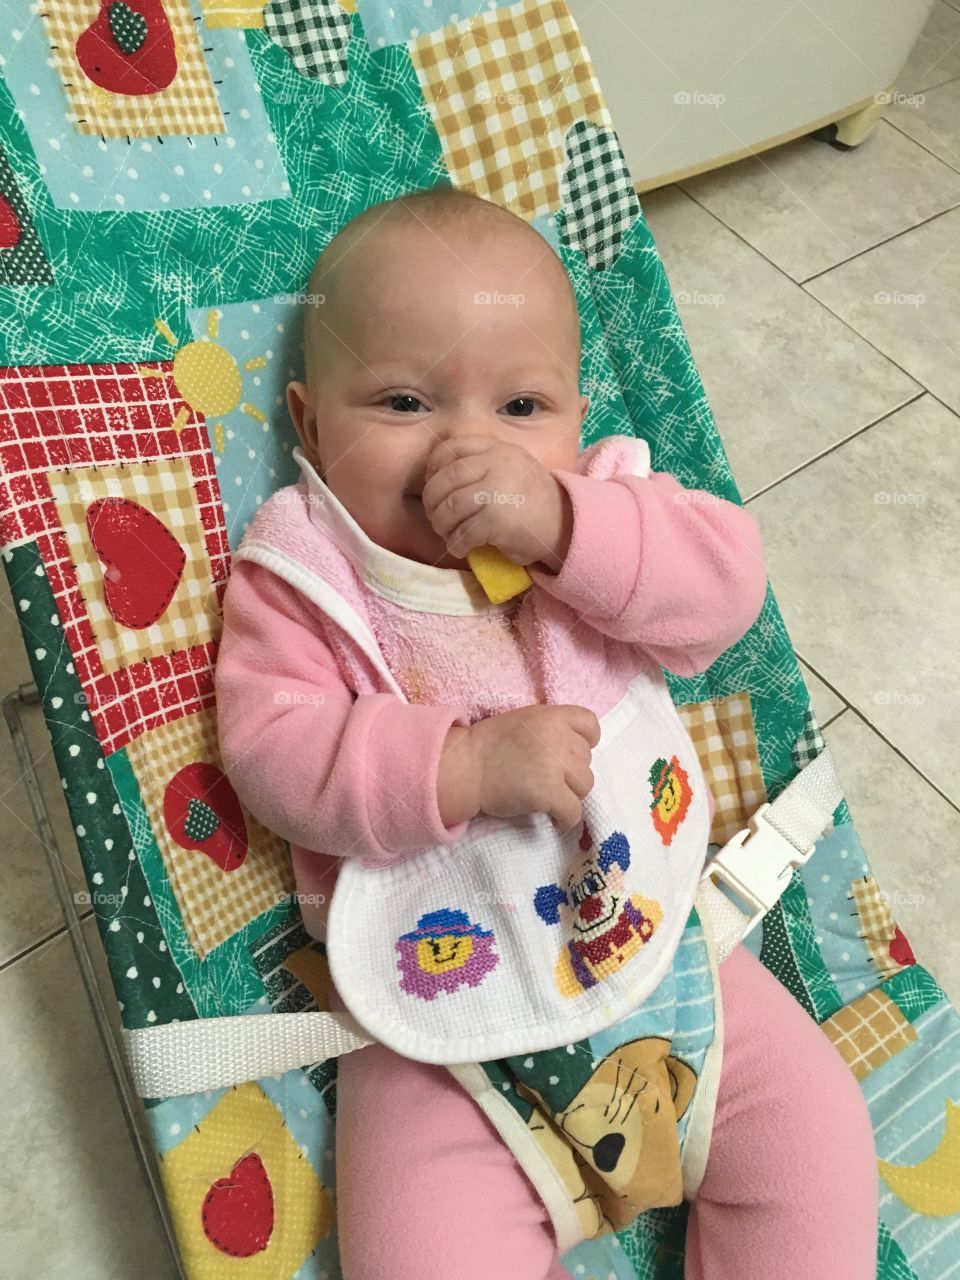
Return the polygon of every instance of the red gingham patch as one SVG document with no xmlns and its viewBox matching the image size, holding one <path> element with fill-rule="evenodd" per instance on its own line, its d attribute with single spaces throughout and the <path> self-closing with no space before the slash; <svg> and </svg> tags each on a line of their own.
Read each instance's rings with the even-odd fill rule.
<svg viewBox="0 0 960 1280">
<path fill-rule="evenodd" d="M 0 544 L 37 540 L 95 730 L 107 755 L 151 729 L 214 704 L 213 667 L 216 645 L 212 641 L 172 654 L 156 655 L 105 675 L 45 472 L 102 465 L 132 465 L 151 459 L 181 456 L 189 461 L 216 592 L 221 599 L 229 569 L 229 550 L 215 468 L 201 416 L 190 411 L 179 434 L 170 424 L 184 405 L 173 381 L 172 362 L 149 362 L 151 368 L 168 372 L 170 377 L 143 377 L 140 364 L 0 368 L 0 470 L 5 478 L 0 488 Z"/>
</svg>

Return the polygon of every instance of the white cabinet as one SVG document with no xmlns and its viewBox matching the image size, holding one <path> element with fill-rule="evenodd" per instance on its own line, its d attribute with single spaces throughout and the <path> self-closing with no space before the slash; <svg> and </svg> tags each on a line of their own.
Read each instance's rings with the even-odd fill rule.
<svg viewBox="0 0 960 1280">
<path fill-rule="evenodd" d="M 883 103 L 925 22 L 933 0 L 737 0 L 567 0 L 595 68 L 634 181 L 640 191 L 726 163 L 847 117 L 837 137 L 849 143 L 858 143 L 872 120 L 882 113 Z"/>
</svg>

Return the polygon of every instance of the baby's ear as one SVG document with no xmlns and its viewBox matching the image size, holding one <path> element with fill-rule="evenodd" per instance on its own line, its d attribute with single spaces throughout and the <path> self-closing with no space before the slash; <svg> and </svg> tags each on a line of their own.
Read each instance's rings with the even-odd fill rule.
<svg viewBox="0 0 960 1280">
<path fill-rule="evenodd" d="M 292 381 L 287 384 L 286 394 L 289 413 L 304 451 L 312 461 L 319 458 L 317 420 L 311 397 L 306 384 L 299 381 Z"/>
</svg>

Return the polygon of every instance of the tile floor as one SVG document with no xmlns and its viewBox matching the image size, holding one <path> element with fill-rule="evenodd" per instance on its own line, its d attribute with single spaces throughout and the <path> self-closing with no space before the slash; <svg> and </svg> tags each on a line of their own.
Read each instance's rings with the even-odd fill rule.
<svg viewBox="0 0 960 1280">
<path fill-rule="evenodd" d="M 960 0 L 937 0 L 928 24 L 897 83 L 903 93 L 923 92 L 921 105 L 893 105 L 863 147 L 845 153 L 808 138 L 642 197 L 644 209 L 663 258 L 741 493 L 761 525 L 773 584 L 867 852 L 917 954 L 960 1005 L 960 857 L 960 675 L 953 633 L 960 616 Z M 173 1272 L 120 1112 L 5 732 L 0 729 L 0 823 L 6 853 L 0 909 L 0 1069 L 8 1101 L 0 1123 L 0 1232 L 10 1279 L 166 1280 Z M 68 881 L 75 892 L 85 888 L 40 714 L 33 708 L 26 720 L 60 841 Z M 0 622 L 3 690 L 30 679 L 12 603 L 4 585 Z M 90 911 L 81 926 L 95 955 L 102 990 L 111 992 Z"/>
</svg>

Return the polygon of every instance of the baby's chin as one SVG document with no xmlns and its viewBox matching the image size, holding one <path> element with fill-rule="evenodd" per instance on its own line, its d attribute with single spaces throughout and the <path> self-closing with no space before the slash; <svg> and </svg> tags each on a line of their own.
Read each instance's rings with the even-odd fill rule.
<svg viewBox="0 0 960 1280">
<path fill-rule="evenodd" d="M 455 557 L 447 551 L 444 541 L 430 526 L 421 510 L 419 518 L 414 517 L 413 522 L 416 527 L 409 527 L 390 539 L 388 549 L 401 556 L 419 563 L 442 569 L 459 570 L 469 570 L 469 564 L 465 558 Z"/>
<path fill-rule="evenodd" d="M 432 552 L 413 548 L 407 551 L 399 552 L 407 558 L 439 569 L 461 570 L 469 570 L 469 565 L 466 559 L 453 556 L 445 549 L 442 540 L 438 539 L 438 547 L 436 552 Z"/>
</svg>

